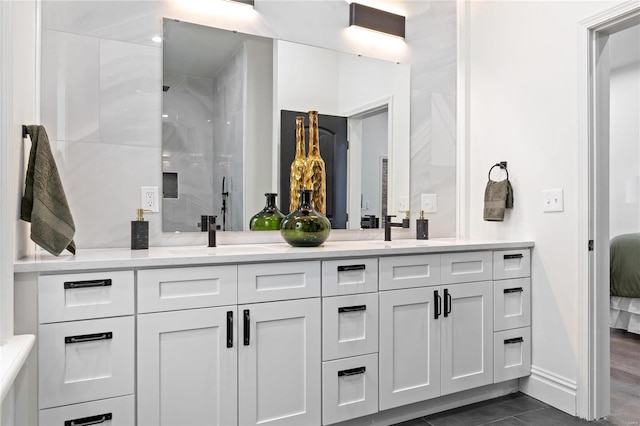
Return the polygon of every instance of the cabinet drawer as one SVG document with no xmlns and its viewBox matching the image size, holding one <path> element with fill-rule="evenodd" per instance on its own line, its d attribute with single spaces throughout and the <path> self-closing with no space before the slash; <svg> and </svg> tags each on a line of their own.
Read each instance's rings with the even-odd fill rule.
<svg viewBox="0 0 640 426">
<path fill-rule="evenodd" d="M 71 426 L 94 425 L 101 424 L 115 426 L 130 426 L 135 424 L 135 410 L 134 395 L 127 396 L 84 403 L 49 409 L 40 410 L 39 415 L 39 426 Z"/>
<path fill-rule="evenodd" d="M 494 383 L 500 382 L 530 375 L 531 363 L 531 327 L 522 328 L 503 331 L 494 333 Z"/>
<path fill-rule="evenodd" d="M 39 407 L 46 408 L 130 394 L 134 393 L 134 317 L 124 317 L 39 325 Z"/>
<path fill-rule="evenodd" d="M 530 275 L 530 249 L 522 249 L 516 250 L 493 251 L 493 258 L 494 278 L 495 280 L 516 278 L 529 277 Z"/>
<path fill-rule="evenodd" d="M 138 313 L 143 313 L 229 305 L 237 304 L 237 265 L 204 267 L 140 270 L 137 274 L 138 302 Z"/>
<path fill-rule="evenodd" d="M 378 411 L 378 360 L 377 353 L 363 356 L 354 357 L 327 362 L 323 362 L 322 381 L 322 424 L 327 425 L 375 413 Z"/>
<path fill-rule="evenodd" d="M 323 361 L 378 352 L 378 293 L 369 293 L 367 294 L 352 295 L 323 298 L 323 326 L 322 330 L 323 348 Z"/>
<path fill-rule="evenodd" d="M 251 303 L 302 298 L 319 297 L 321 292 L 321 282 L 320 278 L 321 268 L 320 261 L 271 263 L 242 265 L 238 266 L 238 303 Z"/>
<path fill-rule="evenodd" d="M 469 282 L 491 280 L 493 275 L 492 266 L 492 251 L 482 251 L 480 252 L 447 253 L 441 255 L 441 278 L 443 284 L 447 284 Z"/>
<path fill-rule="evenodd" d="M 380 279 L 379 286 L 380 290 L 387 290 L 439 285 L 441 280 L 440 269 L 441 255 L 438 254 L 434 255 L 420 255 L 384 257 L 379 260 Z"/>
<path fill-rule="evenodd" d="M 134 311 L 134 278 L 133 271 L 106 271 L 102 272 L 55 275 L 42 275 L 38 277 L 39 323 L 47 323 L 95 318 L 131 315 Z"/>
<path fill-rule="evenodd" d="M 332 296 L 361 293 L 374 292 L 378 291 L 378 261 L 375 257 L 365 259 L 357 259 L 326 261 L 322 261 L 322 296 Z"/>
<path fill-rule="evenodd" d="M 531 301 L 530 278 L 522 278 L 518 279 L 494 281 L 494 331 L 498 331 L 510 329 L 530 326 L 531 320 Z"/>
</svg>

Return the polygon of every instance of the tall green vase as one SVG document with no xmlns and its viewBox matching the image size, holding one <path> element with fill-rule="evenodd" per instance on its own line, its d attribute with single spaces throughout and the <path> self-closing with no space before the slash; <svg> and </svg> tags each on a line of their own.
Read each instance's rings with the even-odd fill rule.
<svg viewBox="0 0 640 426">
<path fill-rule="evenodd" d="M 285 217 L 281 224 L 281 235 L 286 242 L 295 247 L 315 247 L 320 245 L 325 242 L 329 235 L 331 230 L 331 225 L 329 220 L 323 215 L 313 208 L 311 201 L 313 190 L 303 189 L 299 191 L 300 195 L 300 203 L 297 209 Z"/>
<path fill-rule="evenodd" d="M 259 212 L 250 219 L 250 231 L 271 230 L 280 230 L 281 223 L 285 216 L 280 211 L 277 207 L 275 202 L 277 195 L 276 193 L 265 193 L 266 201 L 264 209 Z"/>
</svg>

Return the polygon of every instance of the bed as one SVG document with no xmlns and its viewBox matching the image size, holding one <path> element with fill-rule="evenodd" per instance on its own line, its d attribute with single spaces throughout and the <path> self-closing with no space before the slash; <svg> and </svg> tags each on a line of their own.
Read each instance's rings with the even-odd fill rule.
<svg viewBox="0 0 640 426">
<path fill-rule="evenodd" d="M 610 327 L 640 334 L 640 233 L 618 235 L 610 241 Z"/>
</svg>

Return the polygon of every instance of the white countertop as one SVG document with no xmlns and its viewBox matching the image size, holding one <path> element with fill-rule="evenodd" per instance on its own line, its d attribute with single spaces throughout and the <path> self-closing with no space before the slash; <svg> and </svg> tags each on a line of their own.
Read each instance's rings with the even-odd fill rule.
<svg viewBox="0 0 640 426">
<path fill-rule="evenodd" d="M 43 252 L 14 261 L 14 273 L 72 271 L 96 269 L 111 269 L 182 266 L 214 264 L 267 262 L 318 259 L 436 253 L 485 250 L 529 248 L 535 244 L 531 241 L 487 241 L 444 239 L 422 240 L 401 239 L 388 242 L 379 240 L 367 241 L 329 241 L 319 247 L 309 248 L 294 248 L 285 243 L 224 245 L 213 248 L 202 246 L 154 247 L 144 250 L 133 250 L 120 248 L 108 249 L 78 249 L 75 256 L 65 252 L 58 257 Z"/>
</svg>

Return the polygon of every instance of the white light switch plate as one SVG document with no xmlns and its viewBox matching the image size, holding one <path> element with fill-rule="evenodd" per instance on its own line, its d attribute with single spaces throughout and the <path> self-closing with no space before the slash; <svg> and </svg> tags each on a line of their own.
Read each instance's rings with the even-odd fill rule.
<svg viewBox="0 0 640 426">
<path fill-rule="evenodd" d="M 564 211 L 563 194 L 563 189 L 551 189 L 543 191 L 543 212 L 560 212 Z"/>
<path fill-rule="evenodd" d="M 437 213 L 437 194 L 421 194 L 421 209 L 426 213 Z"/>
<path fill-rule="evenodd" d="M 143 186 L 141 189 L 141 198 L 140 204 L 143 209 L 153 212 L 159 212 L 158 193 L 158 187 L 147 186 Z"/>
</svg>

